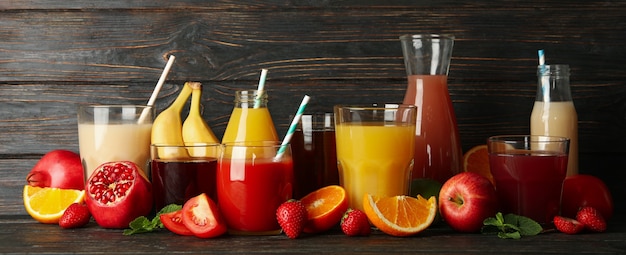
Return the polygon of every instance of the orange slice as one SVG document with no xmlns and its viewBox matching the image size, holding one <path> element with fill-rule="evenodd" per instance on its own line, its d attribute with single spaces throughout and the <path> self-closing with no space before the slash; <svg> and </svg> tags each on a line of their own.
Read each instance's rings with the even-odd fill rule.
<svg viewBox="0 0 626 255">
<path fill-rule="evenodd" d="M 495 185 L 495 182 L 492 175 L 490 171 L 489 162 L 488 150 L 487 145 L 479 145 L 472 148 L 464 154 L 463 161 L 463 168 L 465 172 L 472 172 L 477 173 L 487 178 L 491 183 Z"/>
<path fill-rule="evenodd" d="M 437 213 L 437 204 L 435 196 L 432 196 L 427 200 L 419 195 L 417 197 L 403 196 L 383 197 L 365 194 L 363 204 L 365 213 L 372 224 L 382 231 L 393 236 L 407 236 L 414 235 L 426 229 L 432 224 Z"/>
<path fill-rule="evenodd" d="M 308 194 L 299 201 L 307 208 L 308 222 L 303 232 L 310 233 L 318 233 L 328 230 L 339 223 L 345 212 L 348 208 L 348 202 L 346 193 L 343 187 L 336 185 L 331 185 L 319 189 Z"/>
<path fill-rule="evenodd" d="M 51 188 L 44 188 L 25 185 L 23 191 L 23 200 L 26 211 L 36 220 L 42 223 L 57 223 L 66 209 L 73 203 L 80 203 L 84 202 L 85 192 L 82 190 Z"/>
</svg>

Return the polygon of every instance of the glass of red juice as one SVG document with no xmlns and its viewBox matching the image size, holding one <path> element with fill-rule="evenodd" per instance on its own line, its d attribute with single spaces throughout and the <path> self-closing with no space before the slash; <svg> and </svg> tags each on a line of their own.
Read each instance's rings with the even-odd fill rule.
<svg viewBox="0 0 626 255">
<path fill-rule="evenodd" d="M 172 204 L 183 205 L 187 200 L 200 194 L 205 193 L 216 202 L 217 197 L 216 186 L 216 176 L 217 162 L 220 155 L 221 146 L 219 143 L 203 144 L 198 144 L 179 146 L 163 145 L 155 144 L 151 145 L 151 177 L 155 210 L 158 211 L 167 205 Z"/>
<path fill-rule="evenodd" d="M 496 190 L 503 213 L 512 213 L 528 217 L 545 226 L 551 223 L 554 217 L 560 213 L 561 196 L 563 183 L 567 170 L 569 146 L 569 139 L 564 137 L 519 135 L 506 135 L 488 137 L 488 146 L 490 169 L 495 181 Z"/>
<path fill-rule="evenodd" d="M 241 235 L 268 235 L 279 234 L 281 229 L 276 218 L 276 211 L 282 203 L 292 198 L 293 190 L 293 163 L 290 145 L 282 145 L 274 140 L 265 142 L 250 142 L 228 143 L 223 144 L 221 156 L 218 161 L 217 172 L 217 199 L 220 210 L 227 223 L 230 234 Z"/>
<path fill-rule="evenodd" d="M 299 199 L 320 188 L 330 185 L 339 185 L 339 180 L 337 164 L 336 148 L 333 113 L 314 113 L 303 115 L 299 124 L 292 137 L 291 142 L 292 155 L 294 164 L 294 198 Z"/>
</svg>

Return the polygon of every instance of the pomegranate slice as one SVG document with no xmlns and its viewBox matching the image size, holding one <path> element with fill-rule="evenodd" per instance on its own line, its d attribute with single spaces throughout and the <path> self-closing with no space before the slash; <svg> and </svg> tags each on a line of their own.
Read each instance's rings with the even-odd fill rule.
<svg viewBox="0 0 626 255">
<path fill-rule="evenodd" d="M 99 166 L 90 177 L 86 184 L 86 203 L 95 220 L 101 227 L 108 228 L 126 228 L 131 221 L 138 217 L 147 215 L 152 210 L 152 189 L 151 184 L 140 168 L 135 163 L 128 161 L 118 161 L 116 162 L 108 162 Z"/>
</svg>

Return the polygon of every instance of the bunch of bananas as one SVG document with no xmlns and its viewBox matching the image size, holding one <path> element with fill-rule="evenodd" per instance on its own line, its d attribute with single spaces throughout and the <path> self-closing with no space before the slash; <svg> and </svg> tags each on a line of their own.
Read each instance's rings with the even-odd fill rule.
<svg viewBox="0 0 626 255">
<path fill-rule="evenodd" d="M 220 143 L 200 114 L 202 87 L 200 82 L 186 82 L 181 91 L 173 103 L 156 117 L 153 123 L 151 135 L 151 143 L 154 144 L 172 146 L 167 149 L 160 147 L 158 153 L 160 158 L 164 159 L 187 158 L 190 156 L 197 157 L 213 156 L 213 152 L 202 149 L 203 150 L 186 149 L 181 146 L 190 145 Z M 184 122 L 182 121 L 181 114 L 183 108 L 190 95 L 192 98 L 189 113 Z"/>
</svg>

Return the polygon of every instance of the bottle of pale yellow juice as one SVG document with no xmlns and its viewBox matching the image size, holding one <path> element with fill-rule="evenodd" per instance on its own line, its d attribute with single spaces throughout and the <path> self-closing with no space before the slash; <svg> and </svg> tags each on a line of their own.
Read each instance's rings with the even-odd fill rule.
<svg viewBox="0 0 626 255">
<path fill-rule="evenodd" d="M 267 107 L 268 97 L 266 91 L 258 98 L 258 91 L 254 90 L 236 91 L 235 106 L 232 112 L 224 134 L 222 139 L 222 143 L 242 142 L 277 141 L 278 141 L 278 136 L 271 116 Z"/>
<path fill-rule="evenodd" d="M 571 94 L 569 80 L 569 65 L 540 65 L 538 68 L 538 87 L 536 99 L 531 115 L 530 123 L 531 135 L 560 136 L 569 138 L 570 140 L 568 167 L 567 175 L 570 176 L 578 173 L 578 120 Z"/>
</svg>

